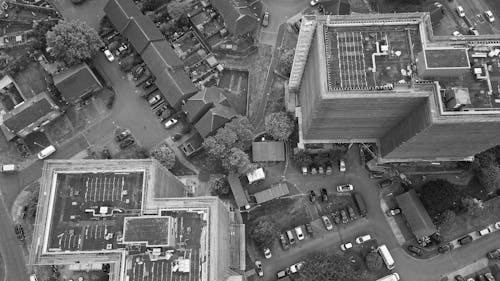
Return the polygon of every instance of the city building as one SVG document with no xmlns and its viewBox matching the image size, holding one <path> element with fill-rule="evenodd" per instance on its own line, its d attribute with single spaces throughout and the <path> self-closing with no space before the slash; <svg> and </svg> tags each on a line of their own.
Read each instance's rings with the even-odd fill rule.
<svg viewBox="0 0 500 281">
<path fill-rule="evenodd" d="M 103 88 L 102 84 L 94 73 L 86 63 L 82 63 L 59 72 L 53 76 L 54 84 L 63 97 L 68 103 L 73 104 L 77 103 L 88 97 L 93 93 L 97 92 Z"/>
<path fill-rule="evenodd" d="M 44 163 L 37 214 L 29 263 L 35 265 L 60 265 L 76 270 L 101 270 L 103 265 L 110 264 L 110 281 L 177 280 L 203 280 L 208 281 L 245 280 L 241 274 L 245 269 L 245 226 L 234 220 L 235 216 L 221 200 L 214 196 L 186 197 L 188 190 L 182 182 L 154 159 L 134 160 L 51 160 Z"/>
<path fill-rule="evenodd" d="M 287 104 L 297 105 L 288 109 L 296 114 L 299 126 L 299 148 L 306 149 L 312 146 L 335 143 L 377 143 L 378 162 L 472 160 L 472 155 L 500 143 L 500 104 L 498 82 L 500 71 L 498 64 L 500 49 L 500 35 L 460 36 L 434 36 L 429 13 L 402 13 L 397 14 L 364 14 L 344 16 L 305 16 L 302 20 L 296 51 L 289 82 L 289 94 Z"/>
</svg>

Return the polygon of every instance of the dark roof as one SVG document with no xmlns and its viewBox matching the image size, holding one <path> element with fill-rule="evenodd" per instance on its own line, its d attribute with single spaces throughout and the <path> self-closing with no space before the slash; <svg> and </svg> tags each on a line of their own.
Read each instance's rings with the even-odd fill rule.
<svg viewBox="0 0 500 281">
<path fill-rule="evenodd" d="M 134 17 L 141 16 L 142 14 L 141 12 L 132 0 L 108 0 L 108 2 L 104 8 L 104 11 L 112 23 L 119 32 L 121 32 L 128 22 L 129 18 Z"/>
<path fill-rule="evenodd" d="M 262 5 L 260 1 L 234 0 L 211 0 L 212 4 L 221 15 L 224 20 L 224 23 L 229 32 L 235 35 L 241 35 L 246 34 L 256 29 L 260 23 L 260 15 L 262 11 Z"/>
<path fill-rule="evenodd" d="M 256 200 L 257 204 L 259 204 L 278 198 L 289 194 L 289 190 L 286 183 L 285 182 L 282 182 L 274 184 L 269 188 L 261 191 L 254 194 L 253 194 Z"/>
<path fill-rule="evenodd" d="M 194 125 L 196 129 L 202 137 L 206 137 L 210 134 L 215 131 L 233 118 L 237 116 L 237 114 L 232 108 L 218 104 L 215 104 L 213 108 L 209 109 L 206 114 L 202 116 L 198 122 Z"/>
<path fill-rule="evenodd" d="M 285 161 L 285 149 L 284 142 L 280 141 L 268 141 L 264 142 L 252 142 L 252 158 L 254 162 L 259 162 L 280 161 Z"/>
<path fill-rule="evenodd" d="M 171 106 L 176 107 L 181 104 L 182 101 L 198 91 L 196 87 L 191 81 L 187 75 L 183 70 L 169 71 L 165 68 L 162 72 L 154 74 L 156 78 L 155 83 L 160 91 L 167 101 Z"/>
<path fill-rule="evenodd" d="M 168 42 L 164 40 L 160 41 L 152 42 L 144 51 L 141 56 L 144 61 L 153 74 L 155 73 L 159 73 L 165 69 L 183 69 L 184 65 L 183 63 L 174 51 Z"/>
<path fill-rule="evenodd" d="M 208 87 L 200 91 L 187 100 L 184 106 L 183 105 L 183 109 L 187 114 L 187 118 L 188 122 L 192 123 L 196 123 L 208 110 L 216 104 L 220 104 L 229 107 L 230 105 L 221 88 L 215 87 Z"/>
<path fill-rule="evenodd" d="M 66 100 L 71 103 L 78 100 L 87 94 L 91 92 L 96 91 L 102 88 L 101 84 L 95 75 L 85 62 L 68 69 L 57 74 L 53 78 L 54 84 L 59 91 Z"/>
<path fill-rule="evenodd" d="M 20 131 L 38 120 L 54 110 L 55 110 L 55 105 L 52 104 L 45 92 L 37 95 L 23 104 L 17 107 L 4 115 L 4 125 L 9 129 L 15 133 Z"/>
<path fill-rule="evenodd" d="M 122 32 L 124 36 L 126 36 L 128 40 L 140 55 L 148 45 L 150 43 L 148 42 L 165 40 L 163 34 L 159 31 L 155 25 L 149 17 L 144 15 L 140 15 L 132 18 L 132 19 Z"/>
<path fill-rule="evenodd" d="M 415 190 L 411 189 L 411 190 L 396 197 L 397 202 L 403 213 L 413 233 L 417 239 L 434 234 L 437 230 L 430 217 L 424 207 Z"/>
<path fill-rule="evenodd" d="M 234 174 L 235 173 L 230 173 L 227 178 L 229 184 L 231 188 L 231 190 L 234 196 L 237 206 L 241 208 L 242 207 L 246 206 L 249 204 L 246 192 L 244 190 L 238 175 Z"/>
</svg>

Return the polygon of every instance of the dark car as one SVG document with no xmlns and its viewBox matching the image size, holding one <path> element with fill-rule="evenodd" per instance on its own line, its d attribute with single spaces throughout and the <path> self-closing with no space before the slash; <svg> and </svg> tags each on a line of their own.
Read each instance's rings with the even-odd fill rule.
<svg viewBox="0 0 500 281">
<path fill-rule="evenodd" d="M 316 195 L 314 191 L 312 190 L 311 190 L 309 195 L 309 199 L 311 203 L 315 202 L 316 198 Z"/>
<path fill-rule="evenodd" d="M 423 249 L 417 246 L 411 245 L 410 246 L 409 244 L 408 249 L 412 254 L 419 256 L 423 255 Z"/>
<path fill-rule="evenodd" d="M 124 130 L 120 132 L 115 135 L 115 139 L 118 143 L 119 142 L 128 137 L 132 134 L 131 133 L 127 128 L 126 130 Z"/>
<path fill-rule="evenodd" d="M 449 243 L 442 245 L 438 247 L 438 252 L 442 254 L 452 250 L 454 247 L 452 243 Z"/>
<path fill-rule="evenodd" d="M 454 277 L 455 281 L 466 281 L 466 280 L 463 276 L 459 275 L 458 275 Z"/>
<path fill-rule="evenodd" d="M 500 248 L 498 249 L 492 250 L 487 253 L 487 257 L 490 259 L 500 259 Z"/>
<path fill-rule="evenodd" d="M 356 214 L 354 210 L 351 206 L 348 206 L 347 209 L 347 211 L 349 215 L 351 220 L 356 220 L 357 218 Z"/>
<path fill-rule="evenodd" d="M 384 172 L 371 171 L 369 175 L 370 178 L 373 179 L 380 179 L 384 177 Z"/>
<path fill-rule="evenodd" d="M 280 234 L 280 242 L 283 249 L 284 250 L 288 250 L 290 247 L 290 245 L 287 239 L 285 234 L 281 233 L 283 234 Z"/>
<path fill-rule="evenodd" d="M 484 275 L 482 274 L 477 276 L 479 277 L 479 281 L 487 281 Z"/>
<path fill-rule="evenodd" d="M 135 143 L 134 137 L 130 136 L 126 138 L 121 141 L 119 146 L 123 149 L 128 147 Z"/>
<path fill-rule="evenodd" d="M 324 188 L 322 188 L 321 191 L 321 197 L 323 202 L 328 201 L 328 199 L 327 190 Z"/>
<path fill-rule="evenodd" d="M 265 11 L 262 19 L 262 23 L 261 23 L 263 27 L 267 27 L 269 25 L 269 21 L 270 15 L 269 11 Z"/>
<path fill-rule="evenodd" d="M 305 226 L 306 232 L 311 236 L 313 235 L 313 231 L 312 226 L 310 223 L 306 223 Z"/>
<path fill-rule="evenodd" d="M 393 183 L 393 181 L 389 179 L 385 179 L 387 180 L 384 180 L 379 183 L 379 187 L 381 188 L 385 188 L 390 187 Z"/>
<path fill-rule="evenodd" d="M 146 89 L 152 86 L 153 86 L 154 82 L 154 79 L 149 79 L 144 83 L 143 88 Z"/>
<path fill-rule="evenodd" d="M 458 241 L 460 245 L 465 245 L 473 241 L 472 237 L 469 235 L 466 236 L 461 238 Z"/>
<path fill-rule="evenodd" d="M 182 134 L 176 133 L 176 134 L 171 137 L 171 138 L 173 141 L 177 141 L 182 138 Z"/>
<path fill-rule="evenodd" d="M 340 224 L 341 222 L 341 216 L 339 211 L 338 210 L 332 213 L 332 215 L 333 219 L 335 223 L 336 224 Z"/>
<path fill-rule="evenodd" d="M 341 211 L 340 209 L 340 214 L 342 219 L 342 223 L 346 224 L 347 223 L 349 222 L 349 217 L 348 219 L 347 213 L 343 208 Z"/>
</svg>

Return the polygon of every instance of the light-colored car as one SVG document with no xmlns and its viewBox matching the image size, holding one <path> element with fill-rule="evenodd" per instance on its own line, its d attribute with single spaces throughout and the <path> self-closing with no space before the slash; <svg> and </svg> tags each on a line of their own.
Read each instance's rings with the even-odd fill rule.
<svg viewBox="0 0 500 281">
<path fill-rule="evenodd" d="M 500 221 L 499 221 L 497 222 L 496 222 L 494 226 L 495 226 L 496 229 L 500 230 Z"/>
<path fill-rule="evenodd" d="M 52 145 L 51 145 L 41 150 L 37 155 L 37 156 L 40 160 L 44 159 L 53 154 L 56 150 L 56 148 Z"/>
<path fill-rule="evenodd" d="M 296 273 L 304 268 L 304 262 L 302 261 L 300 262 L 299 262 L 290 266 L 290 272 L 292 273 Z"/>
<path fill-rule="evenodd" d="M 148 103 L 151 105 L 155 104 L 157 102 L 161 99 L 161 96 L 158 94 L 155 95 L 148 100 Z"/>
<path fill-rule="evenodd" d="M 260 261 L 255 261 L 256 271 L 259 277 L 260 275 L 260 277 L 264 276 L 263 270 L 262 267 L 262 262 Z"/>
<path fill-rule="evenodd" d="M 355 240 L 357 244 L 362 244 L 372 239 L 370 235 L 368 234 L 366 235 L 364 235 L 356 238 L 356 240 Z"/>
<path fill-rule="evenodd" d="M 5 173 L 11 172 L 15 172 L 19 171 L 19 166 L 15 164 L 5 164 L 0 166 L 0 172 L 7 172 Z"/>
<path fill-rule="evenodd" d="M 346 171 L 346 167 L 345 160 L 341 159 L 340 158 L 339 164 L 339 168 L 340 172 L 344 172 Z"/>
<path fill-rule="evenodd" d="M 387 210 L 387 213 L 386 211 L 387 216 L 393 216 L 397 215 L 401 213 L 401 209 L 399 208 L 395 208 L 393 209 Z"/>
<path fill-rule="evenodd" d="M 266 259 L 270 259 L 272 256 L 271 250 L 268 248 L 264 248 L 264 256 Z"/>
<path fill-rule="evenodd" d="M 333 225 L 332 224 L 327 216 L 324 215 L 321 217 L 324 225 L 327 230 L 331 230 L 333 229 Z"/>
<path fill-rule="evenodd" d="M 270 15 L 269 11 L 265 11 L 263 16 L 262 21 L 261 23 L 263 27 L 267 27 L 269 25 Z"/>
<path fill-rule="evenodd" d="M 441 3 L 437 2 L 434 3 L 434 4 L 437 8 L 441 8 L 443 5 Z"/>
<path fill-rule="evenodd" d="M 113 62 L 115 59 L 113 55 L 110 50 L 106 49 L 104 52 L 105 55 L 108 60 L 108 61 Z"/>
<path fill-rule="evenodd" d="M 311 0 L 310 3 L 311 6 L 314 6 L 318 4 L 319 2 L 319 0 Z"/>
<path fill-rule="evenodd" d="M 337 188 L 337 192 L 349 192 L 353 191 L 354 188 L 352 184 L 341 184 L 343 185 L 338 185 Z"/>
<path fill-rule="evenodd" d="M 302 166 L 301 170 L 302 168 L 302 173 L 303 175 L 307 175 L 308 173 L 308 168 L 306 166 Z"/>
<path fill-rule="evenodd" d="M 457 6 L 456 8 L 457 14 L 461 17 L 465 17 L 465 12 L 463 7 L 461 6 Z"/>
<path fill-rule="evenodd" d="M 300 226 L 296 226 L 298 227 L 295 227 L 295 232 L 297 236 L 298 240 L 303 240 L 305 238 L 301 227 Z"/>
<path fill-rule="evenodd" d="M 354 245 L 350 242 L 346 243 L 344 243 L 340 245 L 341 250 L 343 251 L 347 251 L 347 250 L 352 248 L 353 246 Z"/>
<path fill-rule="evenodd" d="M 491 232 L 489 228 L 484 228 L 486 229 L 479 230 L 478 233 L 481 237 L 482 236 L 489 234 Z"/>
<path fill-rule="evenodd" d="M 454 36 L 458 36 L 462 35 L 459 31 L 455 31 L 451 34 Z"/>
<path fill-rule="evenodd" d="M 495 19 L 493 13 L 489 10 L 488 10 L 484 12 L 485 17 L 490 23 L 494 22 Z"/>
<path fill-rule="evenodd" d="M 178 120 L 174 118 L 171 119 L 164 124 L 166 128 L 170 128 L 174 126 L 176 123 L 177 125 Z"/>
</svg>

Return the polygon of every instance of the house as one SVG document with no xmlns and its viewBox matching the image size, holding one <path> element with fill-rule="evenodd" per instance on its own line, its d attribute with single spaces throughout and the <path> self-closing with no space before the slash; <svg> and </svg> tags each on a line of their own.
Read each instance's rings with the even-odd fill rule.
<svg viewBox="0 0 500 281">
<path fill-rule="evenodd" d="M 232 119 L 239 115 L 230 107 L 219 104 L 215 104 L 214 107 L 210 108 L 199 120 L 194 126 L 199 133 L 202 137 L 206 137 L 221 127 Z"/>
<path fill-rule="evenodd" d="M 396 197 L 397 202 L 402 211 L 411 230 L 417 239 L 420 239 L 424 237 L 428 237 L 433 234 L 437 232 L 437 229 L 423 205 L 420 199 L 414 189 L 413 189 Z"/>
<path fill-rule="evenodd" d="M 245 190 L 244 190 L 240 180 L 237 174 L 231 173 L 227 176 L 227 180 L 229 184 L 237 205 L 240 209 L 241 210 L 247 210 L 251 207 L 250 206 L 248 198 L 248 195 Z"/>
<path fill-rule="evenodd" d="M 98 78 L 86 63 L 81 63 L 55 74 L 53 77 L 55 87 L 58 89 L 62 96 L 68 103 L 73 104 L 77 103 L 94 93 L 104 88 Z"/>
<path fill-rule="evenodd" d="M 262 9 L 262 3 L 258 0 L 253 1 L 251 0 L 212 0 L 211 3 L 213 6 L 222 17 L 226 28 L 232 35 L 237 36 L 245 35 L 252 32 L 258 28 L 260 24 Z"/>
<path fill-rule="evenodd" d="M 10 141 L 17 137 L 25 137 L 32 132 L 43 129 L 43 127 L 62 114 L 59 108 L 44 91 L 30 99 L 25 101 L 17 106 L 12 110 L 6 113 L 2 117 L 2 123 L 0 127 L 6 138 Z"/>
<path fill-rule="evenodd" d="M 252 142 L 252 156 L 253 162 L 280 162 L 285 161 L 285 146 L 284 142 L 280 141 L 266 141 L 262 142 Z"/>
<path fill-rule="evenodd" d="M 186 112 L 188 122 L 193 124 L 200 120 L 201 117 L 211 108 L 216 104 L 219 104 L 224 106 L 231 107 L 227 99 L 224 95 L 222 89 L 217 87 L 209 87 L 205 88 L 187 100 L 183 107 L 183 111 Z"/>
</svg>

